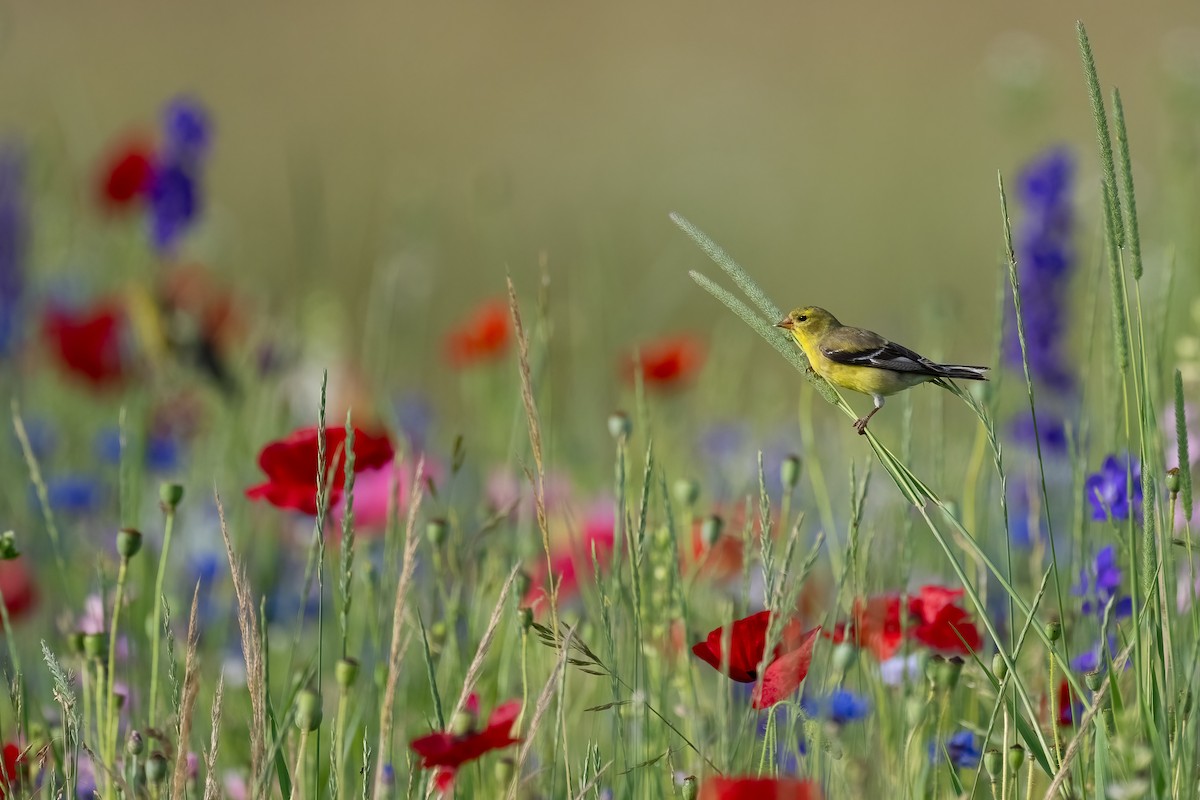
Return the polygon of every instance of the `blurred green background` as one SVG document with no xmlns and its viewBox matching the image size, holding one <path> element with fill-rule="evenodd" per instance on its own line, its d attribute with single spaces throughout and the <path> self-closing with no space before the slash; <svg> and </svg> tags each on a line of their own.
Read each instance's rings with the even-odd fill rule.
<svg viewBox="0 0 1200 800">
<path fill-rule="evenodd" d="M 208 182 L 209 218 L 184 250 L 237 282 L 274 314 L 296 313 L 354 343 L 367 316 L 391 318 L 397 351 L 410 354 L 394 372 L 436 373 L 443 329 L 480 299 L 501 292 L 506 268 L 531 299 L 540 253 L 546 253 L 556 307 L 556 335 L 615 348 L 677 328 L 730 333 L 728 347 L 770 360 L 770 351 L 686 278 L 686 269 L 710 267 L 666 217 L 671 209 L 684 213 L 745 264 L 781 306 L 815 302 L 917 347 L 934 341 L 944 357 L 977 363 L 990 349 L 1000 235 L 995 170 L 1008 174 L 1043 147 L 1064 141 L 1078 146 L 1083 269 L 1095 264 L 1097 162 L 1073 23 L 1082 16 L 1088 26 L 1104 83 L 1122 87 L 1134 146 L 1144 233 L 1152 271 L 1166 235 L 1194 265 L 1187 233 L 1195 208 L 1196 92 L 1200 92 L 1200 6 L 1192 2 L 1048 3 L 1027 0 L 1005 3 L 394 3 L 7 3 L 0 18 L 0 128 L 27 134 L 81 209 L 90 205 L 85 187 L 106 147 L 130 130 L 153 131 L 162 101 L 184 90 L 210 105 L 218 129 Z M 43 268 L 94 266 L 98 277 L 117 267 L 80 237 L 73 250 L 53 253 Z M 927 329 L 930 309 L 946 312 L 941 324 L 961 324 L 952 340 Z M 294 303 L 297 285 L 319 289 L 319 305 Z"/>
</svg>

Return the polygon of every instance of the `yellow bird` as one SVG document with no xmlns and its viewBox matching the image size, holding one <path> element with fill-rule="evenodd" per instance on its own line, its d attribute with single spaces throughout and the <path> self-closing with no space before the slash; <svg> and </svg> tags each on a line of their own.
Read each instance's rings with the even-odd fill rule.
<svg viewBox="0 0 1200 800">
<path fill-rule="evenodd" d="M 853 422 L 860 435 L 865 434 L 868 422 L 883 406 L 885 397 L 924 382 L 949 379 L 987 380 L 984 374 L 988 367 L 938 364 L 871 331 L 843 325 L 830 312 L 815 306 L 795 308 L 775 326 L 788 330 L 807 356 L 811 369 L 836 386 L 873 396 L 874 407 L 867 415 Z"/>
</svg>

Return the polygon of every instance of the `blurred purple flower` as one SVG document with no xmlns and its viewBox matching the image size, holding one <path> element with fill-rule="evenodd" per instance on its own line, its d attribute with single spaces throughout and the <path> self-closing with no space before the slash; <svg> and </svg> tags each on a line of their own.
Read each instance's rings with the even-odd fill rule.
<svg viewBox="0 0 1200 800">
<path fill-rule="evenodd" d="M 0 146 L 0 359 L 8 354 L 14 346 L 21 331 L 20 312 L 25 286 L 25 272 L 29 246 L 29 226 L 25 190 L 25 165 L 23 149 L 12 143 Z"/>
<path fill-rule="evenodd" d="M 183 457 L 182 446 L 176 438 L 168 434 L 158 433 L 151 433 L 146 440 L 144 450 L 144 464 L 148 471 L 158 474 L 174 472 L 180 465 Z M 100 431 L 95 440 L 95 453 L 102 462 L 112 465 L 119 464 L 121 456 L 120 431 L 115 427 L 109 427 Z"/>
<path fill-rule="evenodd" d="M 166 147 L 170 155 L 177 159 L 192 162 L 204 156 L 211 141 L 212 127 L 208 112 L 196 99 L 188 96 L 179 96 L 168 102 L 164 110 L 163 123 Z"/>
<path fill-rule="evenodd" d="M 1110 600 L 1113 604 L 1112 615 L 1114 619 L 1129 617 L 1132 613 L 1132 602 L 1130 597 L 1120 595 L 1123 574 L 1117 563 L 1114 547 L 1110 545 L 1101 549 L 1096 555 L 1093 562 L 1080 571 L 1079 582 L 1072 589 L 1072 594 L 1083 599 L 1081 610 L 1084 614 L 1097 616 L 1102 619 Z"/>
<path fill-rule="evenodd" d="M 57 512 L 68 514 L 85 515 L 97 510 L 103 499 L 103 490 L 98 480 L 90 476 L 79 474 L 72 474 L 55 477 L 46 481 L 46 488 L 50 507 Z M 31 506 L 35 508 L 40 504 L 35 490 L 31 490 L 30 498 Z"/>
<path fill-rule="evenodd" d="M 1097 642 L 1091 649 L 1082 653 L 1071 660 L 1071 668 L 1082 673 L 1092 672 L 1104 666 L 1104 658 L 1103 643 Z M 1110 633 L 1107 637 L 1107 657 L 1115 659 L 1119 650 L 1117 637 Z"/>
<path fill-rule="evenodd" d="M 170 251 L 198 216 L 200 204 L 198 185 L 192 172 L 182 164 L 168 162 L 158 165 L 155 169 L 149 192 L 150 223 L 152 244 L 161 252 Z"/>
<path fill-rule="evenodd" d="M 1065 347 L 1069 321 L 1068 297 L 1075 258 L 1072 245 L 1073 217 L 1071 186 L 1074 168 L 1072 155 L 1066 147 L 1060 146 L 1045 151 L 1023 167 L 1018 177 L 1016 196 L 1024 212 L 1013 236 L 1025 339 L 1025 354 L 1031 378 L 1058 395 L 1066 394 L 1074 387 L 1075 379 Z M 1061 414 L 1038 409 L 1038 432 L 1043 450 L 1058 454 L 1065 453 L 1065 428 Z M 1024 370 L 1021 343 L 1015 317 L 1015 306 L 1010 299 L 1004 342 L 1004 360 L 1007 365 L 1019 371 Z M 1026 410 L 1012 422 L 1012 434 L 1019 443 L 1035 443 L 1032 419 Z"/>
<path fill-rule="evenodd" d="M 974 733 L 968 730 L 962 730 L 945 739 L 945 752 L 948 756 L 951 764 L 957 769 L 968 769 L 977 767 L 980 761 L 981 753 Z M 943 755 L 943 747 L 935 741 L 929 744 L 929 754 L 930 762 L 934 764 L 940 763 Z"/>
<path fill-rule="evenodd" d="M 1088 476 L 1085 483 L 1085 496 L 1092 506 L 1092 520 L 1103 521 L 1110 518 L 1117 521 L 1126 520 L 1132 516 L 1140 520 L 1142 496 L 1140 463 L 1130 455 L 1118 456 L 1110 455 L 1104 461 L 1099 471 Z"/>
</svg>

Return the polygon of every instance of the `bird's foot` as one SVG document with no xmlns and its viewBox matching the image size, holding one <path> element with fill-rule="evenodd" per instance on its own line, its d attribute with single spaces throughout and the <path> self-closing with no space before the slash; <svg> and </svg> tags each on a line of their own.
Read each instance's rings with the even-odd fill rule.
<svg viewBox="0 0 1200 800">
<path fill-rule="evenodd" d="M 858 431 L 859 435 L 865 435 L 867 425 L 869 420 L 869 416 L 857 419 L 853 424 L 853 427 Z"/>
<path fill-rule="evenodd" d="M 810 364 L 806 369 L 806 374 L 815 374 L 815 370 Z"/>
</svg>

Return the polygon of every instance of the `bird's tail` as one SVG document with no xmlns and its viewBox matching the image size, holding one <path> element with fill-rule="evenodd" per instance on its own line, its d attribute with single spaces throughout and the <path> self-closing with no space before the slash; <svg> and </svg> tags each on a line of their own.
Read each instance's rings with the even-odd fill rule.
<svg viewBox="0 0 1200 800">
<path fill-rule="evenodd" d="M 938 370 L 941 377 L 956 379 L 977 380 L 988 380 L 984 373 L 990 368 L 986 367 L 959 365 L 938 365 Z"/>
</svg>

